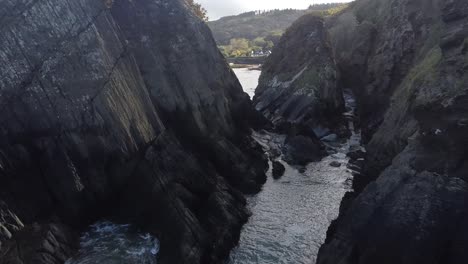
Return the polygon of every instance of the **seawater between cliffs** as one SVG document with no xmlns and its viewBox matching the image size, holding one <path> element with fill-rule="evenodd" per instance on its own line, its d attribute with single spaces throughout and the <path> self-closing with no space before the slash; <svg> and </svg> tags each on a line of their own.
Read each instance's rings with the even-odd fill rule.
<svg viewBox="0 0 468 264">
<path fill-rule="evenodd" d="M 351 191 L 352 185 L 353 171 L 347 168 L 349 160 L 346 153 L 356 149 L 362 149 L 360 145 L 361 137 L 359 131 L 354 131 L 354 124 L 350 117 L 350 128 L 353 132 L 349 140 L 341 142 L 335 142 L 328 145 L 331 154 L 321 161 L 308 164 L 304 170 L 290 166 L 280 158 L 278 159 L 286 168 L 284 176 L 278 180 L 274 180 L 271 174 L 271 165 L 268 174 L 268 180 L 259 194 L 248 198 L 248 207 L 252 214 L 248 222 L 243 228 L 239 244 L 232 252 L 228 261 L 229 264 L 290 264 L 315 263 L 320 246 L 324 243 L 328 228 L 333 220 L 337 218 L 341 202 L 346 192 Z M 273 144 L 281 144 L 285 136 L 268 133 L 264 134 L 255 133 L 254 136 L 266 149 Z M 355 102 L 354 98 L 350 92 L 346 92 L 344 96 L 349 112 L 344 114 L 349 117 L 354 115 Z M 236 71 L 241 83 L 245 83 L 244 77 L 251 78 L 249 74 Z M 341 167 L 334 167 L 330 165 L 334 161 L 340 163 Z M 249 88 L 244 88 L 245 92 L 249 92 Z"/>
<path fill-rule="evenodd" d="M 319 248 L 325 240 L 327 231 L 330 224 L 338 215 L 341 201 L 346 192 L 351 190 L 352 181 L 352 173 L 345 167 L 348 160 L 345 153 L 351 144 L 347 143 L 340 147 L 341 151 L 325 158 L 319 162 L 311 163 L 306 167 L 306 171 L 302 172 L 284 162 L 280 161 L 286 168 L 284 176 L 279 180 L 274 180 L 271 175 L 271 168 L 268 174 L 268 180 L 259 194 L 248 198 L 248 205 L 252 215 L 248 222 L 243 228 L 239 246 L 233 250 L 228 263 L 233 264 L 266 263 L 307 264 L 315 263 Z M 338 168 L 329 165 L 334 161 L 341 162 L 342 166 Z M 261 136 L 259 140 L 269 140 Z"/>
<path fill-rule="evenodd" d="M 344 94 L 348 112 L 344 114 L 349 117 L 352 136 L 348 140 L 326 143 L 331 154 L 321 161 L 308 164 L 305 168 L 301 168 L 290 166 L 280 158 L 276 159 L 283 164 L 286 169 L 282 179 L 273 180 L 271 168 L 268 172 L 268 180 L 259 194 L 248 197 L 248 207 L 252 214 L 247 224 L 243 227 L 239 244 L 230 254 L 227 264 L 308 264 L 315 263 L 319 248 L 325 240 L 327 231 L 332 221 L 338 216 L 341 200 L 352 187 L 352 170 L 347 168 L 349 160 L 346 154 L 352 150 L 361 149 L 360 143 L 361 137 L 359 131 L 354 130 L 353 118 L 355 103 L 354 98 L 349 91 Z M 68 260 L 65 264 L 125 264 L 129 263 L 156 264 L 160 245 L 156 238 L 131 225 L 119 224 L 106 221 L 102 221 L 92 225 L 80 237 L 80 249 L 76 256 Z M 261 71 L 247 69 L 234 69 L 246 92 L 253 97 Z M 254 133 L 253 137 L 264 147 L 267 153 L 272 146 L 279 146 L 286 136 L 267 132 L 262 133 Z M 331 162 L 339 163 L 341 167 L 331 166 Z"/>
<path fill-rule="evenodd" d="M 149 234 L 140 232 L 138 229 L 130 225 L 115 224 L 115 223 L 103 221 L 93 225 L 80 237 L 80 248 L 78 254 L 64 264 L 127 264 L 131 263 L 148 264 L 156 264 L 156 256 L 159 250 L 159 241 Z"/>
<path fill-rule="evenodd" d="M 233 70 L 238 78 L 244 90 L 252 99 L 255 94 L 255 90 L 258 84 L 259 79 L 261 72 L 261 71 L 257 69 L 243 68 L 235 68 Z"/>
</svg>

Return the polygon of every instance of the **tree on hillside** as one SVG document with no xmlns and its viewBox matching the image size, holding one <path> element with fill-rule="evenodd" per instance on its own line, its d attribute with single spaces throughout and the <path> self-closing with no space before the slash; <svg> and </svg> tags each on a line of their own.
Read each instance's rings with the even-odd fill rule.
<svg viewBox="0 0 468 264">
<path fill-rule="evenodd" d="M 193 0 L 185 0 L 189 6 L 196 16 L 197 16 L 204 21 L 208 21 L 207 10 L 200 5 L 202 4 L 197 3 Z"/>
<path fill-rule="evenodd" d="M 249 48 L 249 42 L 248 40 L 243 38 L 238 38 L 240 39 L 231 39 L 230 41 L 230 45 L 231 45 L 233 49 L 240 50 L 248 50 Z"/>
<path fill-rule="evenodd" d="M 231 39 L 230 42 L 230 56 L 234 57 L 245 56 L 250 52 L 250 48 L 249 41 L 246 39 L 240 38 L 242 39 Z"/>
</svg>

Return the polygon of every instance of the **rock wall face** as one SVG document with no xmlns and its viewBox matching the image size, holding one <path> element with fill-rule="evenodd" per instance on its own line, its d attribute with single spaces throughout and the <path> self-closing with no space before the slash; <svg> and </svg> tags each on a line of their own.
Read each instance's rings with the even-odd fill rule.
<svg viewBox="0 0 468 264">
<path fill-rule="evenodd" d="M 265 162 L 262 151 L 248 136 L 250 127 L 261 123 L 237 80 L 218 51 L 208 28 L 191 13 L 182 1 L 130 0 L 101 1 L 89 0 L 2 0 L 0 6 L 0 62 L 0 124 L 0 198 L 3 202 L 0 223 L 1 257 L 9 263 L 60 263 L 72 252 L 76 237 L 73 231 L 101 217 L 111 217 L 140 224 L 158 236 L 163 246 L 160 256 L 161 263 L 220 263 L 237 240 L 240 229 L 248 217 L 242 192 L 256 192 L 264 179 Z M 71 247 L 64 251 L 55 249 L 44 241 L 61 241 Z M 39 236 L 36 243 L 24 243 L 30 236 Z M 47 239 L 47 234 L 52 234 L 56 239 Z"/>
<path fill-rule="evenodd" d="M 323 19 L 313 15 L 304 15 L 289 28 L 264 65 L 254 100 L 255 107 L 276 125 L 286 122 L 294 124 L 305 124 L 316 131 L 326 128 L 334 128 L 335 124 L 334 119 L 342 113 L 344 106 L 341 89 L 337 86 L 337 75 L 334 61 L 331 52 Z"/>
<path fill-rule="evenodd" d="M 359 100 L 361 124 L 366 142 L 370 141 L 384 121 L 387 110 L 404 108 L 405 98 L 395 98 L 399 88 L 415 65 L 431 52 L 432 48 L 437 45 L 444 28 L 441 18 L 441 8 L 439 2 L 413 1 L 364 1 L 356 1 L 346 12 L 327 21 L 334 54 L 341 74 L 341 85 L 352 88 Z M 386 133 L 393 133 L 396 140 L 387 143 L 387 147 L 376 150 L 381 152 L 370 156 L 374 159 L 373 163 L 383 163 L 376 170 L 381 170 L 390 163 L 393 157 L 404 148 L 406 138 L 416 131 L 415 124 L 411 123 L 407 125 L 387 127 Z M 372 143 L 368 148 L 372 151 Z"/>
<path fill-rule="evenodd" d="M 468 246 L 466 222 L 468 214 L 467 156 L 466 147 L 468 137 L 466 121 L 468 117 L 467 99 L 468 3 L 460 0 L 444 1 L 408 1 L 404 0 L 378 1 L 356 1 L 348 10 L 328 22 L 336 59 L 342 78 L 342 84 L 351 86 L 358 96 L 363 125 L 367 138 L 367 161 L 366 176 L 355 179 L 356 198 L 342 209 L 341 215 L 330 230 L 326 244 L 321 247 L 318 263 L 463 263 L 468 262 L 468 256 L 463 249 Z"/>
</svg>

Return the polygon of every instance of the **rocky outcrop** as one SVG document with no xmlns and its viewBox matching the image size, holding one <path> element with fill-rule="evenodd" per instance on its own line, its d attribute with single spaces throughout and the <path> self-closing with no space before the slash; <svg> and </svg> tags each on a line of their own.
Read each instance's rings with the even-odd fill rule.
<svg viewBox="0 0 468 264">
<path fill-rule="evenodd" d="M 12 239 L 7 240 L 3 246 L 1 258 L 2 263 L 14 264 L 35 263 L 50 263 L 59 264 L 63 263 L 77 250 L 78 246 L 76 239 L 77 234 L 75 232 L 65 225 L 58 223 L 51 222 L 46 224 L 40 224 L 36 223 L 32 225 L 28 226 L 16 233 Z"/>
<path fill-rule="evenodd" d="M 76 243 L 76 230 L 101 217 L 108 217 L 140 224 L 161 239 L 160 263 L 220 263 L 237 241 L 240 229 L 248 217 L 242 192 L 254 193 L 266 179 L 264 172 L 267 165 L 260 147 L 249 138 L 250 127 L 262 124 L 263 120 L 257 115 L 234 75 L 226 64 L 205 24 L 190 13 L 182 0 L 161 1 L 29 0 L 13 1 L 5 0 L 0 7 L 0 46 L 0 106 L 2 110 L 0 132 L 0 200 L 5 204 L 0 223 L 3 228 L 1 255 L 8 251 L 10 263 L 30 263 L 25 258 L 42 263 L 61 263 L 74 250 L 64 246 Z M 57 243 L 44 249 L 40 241 L 47 240 L 49 225 L 57 221 L 71 235 L 63 236 L 53 230 Z M 13 225 L 4 218 L 4 208 L 21 223 Z M 23 246 L 29 250 L 26 256 L 21 253 Z M 17 251 L 7 250 L 16 244 Z"/>
<path fill-rule="evenodd" d="M 284 35 L 263 67 L 262 75 L 254 99 L 255 108 L 260 111 L 276 125 L 286 122 L 306 125 L 312 130 L 323 130 L 320 128 L 334 128 L 336 119 L 344 111 L 344 103 L 341 91 L 337 85 L 337 79 L 335 65 L 331 53 L 323 19 L 314 15 L 307 15 L 302 17 L 291 26 Z"/>
<path fill-rule="evenodd" d="M 284 175 L 285 171 L 286 170 L 284 165 L 280 162 L 278 161 L 274 161 L 272 164 L 272 175 L 274 179 L 279 179 Z"/>
<path fill-rule="evenodd" d="M 304 166 L 311 162 L 316 161 L 320 161 L 325 153 L 323 146 L 319 140 L 313 136 L 305 135 L 295 135 L 287 137 L 282 148 L 283 159 L 290 164 Z"/>
<path fill-rule="evenodd" d="M 467 98 L 468 3 L 462 0 L 440 1 L 408 1 L 404 0 L 378 1 L 359 0 L 352 4 L 350 8 L 328 22 L 334 53 L 342 78 L 342 84 L 352 87 L 358 97 L 362 125 L 368 142 L 364 175 L 355 179 L 354 185 L 356 192 L 344 202 L 340 216 L 329 231 L 327 241 L 321 248 L 317 263 L 464 263 L 468 261 L 468 256 L 464 250 L 468 245 L 468 232 L 465 224 L 468 219 L 467 155 L 465 146 L 468 141 L 466 121 L 468 117 Z"/>
<path fill-rule="evenodd" d="M 284 148 L 285 159 L 289 164 L 304 165 L 310 162 L 320 160 L 325 153 L 324 147 L 318 138 L 326 137 L 334 132 L 343 135 L 348 134 L 341 115 L 344 110 L 344 102 L 341 90 L 337 84 L 337 74 L 330 48 L 323 18 L 310 14 L 302 17 L 288 29 L 263 66 L 262 72 L 254 99 L 255 108 L 271 121 L 277 131 L 288 135 Z"/>
</svg>

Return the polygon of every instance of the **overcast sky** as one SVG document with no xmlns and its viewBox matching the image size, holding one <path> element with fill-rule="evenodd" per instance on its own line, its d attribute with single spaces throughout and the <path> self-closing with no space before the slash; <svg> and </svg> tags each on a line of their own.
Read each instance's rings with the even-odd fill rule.
<svg viewBox="0 0 468 264">
<path fill-rule="evenodd" d="M 303 9 L 307 8 L 310 4 L 323 3 L 350 2 L 350 0 L 195 0 L 204 6 L 208 11 L 208 13 L 210 20 L 215 20 L 220 18 L 220 17 L 239 14 L 243 12 L 258 10 L 283 9 L 290 8 L 299 9 Z"/>
</svg>

